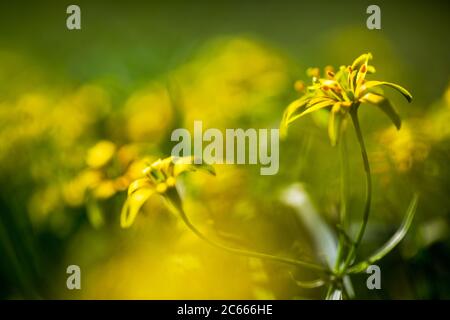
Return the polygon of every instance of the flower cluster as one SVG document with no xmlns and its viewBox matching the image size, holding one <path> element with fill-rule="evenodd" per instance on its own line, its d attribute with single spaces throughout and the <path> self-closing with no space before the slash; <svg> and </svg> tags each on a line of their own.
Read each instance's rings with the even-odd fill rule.
<svg viewBox="0 0 450 320">
<path fill-rule="evenodd" d="M 386 113 L 399 130 L 401 123 L 400 117 L 388 99 L 383 94 L 379 86 L 387 86 L 398 90 L 410 103 L 412 99 L 411 94 L 404 88 L 394 83 L 382 81 L 370 81 L 366 80 L 367 74 L 375 73 L 375 68 L 368 63 L 372 58 L 372 54 L 368 53 L 360 55 L 350 66 L 341 66 L 337 72 L 335 73 L 332 67 L 326 67 L 324 71 L 324 78 L 320 78 L 320 72 L 318 68 L 312 68 L 308 69 L 308 75 L 312 77 L 312 84 L 306 88 L 306 91 L 302 97 L 292 102 L 286 109 L 280 126 L 282 135 L 286 135 L 289 124 L 301 117 L 315 111 L 326 108 L 330 109 L 330 113 L 328 129 L 329 137 L 333 146 L 337 143 L 341 132 L 342 125 L 349 113 L 356 110 L 361 103 L 368 103 L 376 106 Z M 305 91 L 305 87 L 302 82 L 297 82 L 296 89 L 300 91 Z"/>
<path fill-rule="evenodd" d="M 121 227 L 126 228 L 132 225 L 142 205 L 155 193 L 165 196 L 169 191 L 174 189 L 177 177 L 182 173 L 199 169 L 203 170 L 215 176 L 215 171 L 212 166 L 205 164 L 194 164 L 192 157 L 173 158 L 172 156 L 167 158 L 157 160 L 144 169 L 144 177 L 134 181 L 129 185 L 128 192 L 128 197 L 123 207 L 121 215 Z"/>
</svg>

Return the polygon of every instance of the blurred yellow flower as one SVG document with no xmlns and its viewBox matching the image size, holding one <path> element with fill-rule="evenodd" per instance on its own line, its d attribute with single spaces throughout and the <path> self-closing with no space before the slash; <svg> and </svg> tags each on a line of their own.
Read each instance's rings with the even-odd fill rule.
<svg viewBox="0 0 450 320">
<path fill-rule="evenodd" d="M 126 115 L 126 128 L 128 136 L 132 141 L 139 142 L 158 142 L 164 135 L 171 124 L 173 115 L 172 105 L 166 90 L 161 86 L 153 85 L 132 94 L 126 103 L 124 111 Z"/>
<path fill-rule="evenodd" d="M 85 195 L 87 190 L 94 187 L 101 181 L 102 177 L 101 172 L 92 169 L 88 169 L 83 171 L 74 179 L 63 186 L 63 196 L 66 202 L 71 206 L 78 206 L 84 203 L 85 199 Z"/>
<path fill-rule="evenodd" d="M 260 43 L 241 37 L 243 38 L 221 39 L 209 44 L 191 61 L 174 72 L 173 76 L 181 91 L 180 107 L 183 112 L 185 125 L 191 125 L 194 120 L 202 119 L 207 127 L 225 128 L 243 117 L 259 118 L 263 115 L 268 115 L 275 110 L 276 104 L 273 100 L 281 95 L 288 84 L 288 65 L 281 55 Z"/>
<path fill-rule="evenodd" d="M 392 129 L 385 129 L 378 137 L 381 145 L 384 146 L 391 161 L 399 172 L 405 172 L 411 169 L 414 163 L 424 161 L 428 155 L 430 147 L 428 143 L 426 142 L 427 138 L 419 133 L 418 128 L 420 131 L 420 124 L 415 123 L 411 124 L 408 121 L 403 127 L 403 128 L 399 133 Z"/>
<path fill-rule="evenodd" d="M 86 161 L 87 165 L 92 168 L 99 168 L 107 164 L 112 158 L 116 150 L 115 144 L 109 141 L 103 140 L 97 143 L 91 148 L 89 149 L 87 154 Z"/>
<path fill-rule="evenodd" d="M 150 158 L 145 157 L 141 159 L 137 159 L 140 154 L 139 148 L 135 145 L 125 145 L 119 148 L 113 143 L 109 141 L 103 140 L 97 143 L 87 151 L 86 162 L 89 167 L 82 171 L 73 179 L 63 185 L 63 195 L 65 202 L 71 206 L 89 205 L 98 200 L 105 200 L 111 198 L 118 192 L 124 191 L 129 187 L 130 182 L 143 176 L 142 171 L 147 165 Z"/>
<path fill-rule="evenodd" d="M 116 186 L 113 180 L 106 180 L 102 181 L 94 188 L 93 193 L 94 197 L 98 198 L 99 199 L 105 199 L 109 198 L 115 194 L 116 192 Z"/>
</svg>

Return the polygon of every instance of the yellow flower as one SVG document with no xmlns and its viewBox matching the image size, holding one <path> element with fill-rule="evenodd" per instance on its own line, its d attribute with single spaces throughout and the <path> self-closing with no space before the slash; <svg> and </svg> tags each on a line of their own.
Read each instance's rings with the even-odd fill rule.
<svg viewBox="0 0 450 320">
<path fill-rule="evenodd" d="M 302 97 L 292 102 L 286 109 L 283 116 L 280 127 L 282 135 L 286 135 L 289 124 L 301 117 L 312 112 L 325 108 L 330 109 L 330 115 L 328 129 L 329 136 L 332 146 L 336 144 L 340 136 L 342 125 L 348 115 L 352 111 L 356 111 L 361 103 L 367 103 L 372 104 L 378 107 L 387 114 L 398 130 L 401 125 L 400 117 L 392 105 L 379 89 L 380 86 L 387 86 L 398 90 L 410 103 L 412 99 L 411 94 L 404 88 L 396 84 L 383 81 L 366 81 L 366 75 L 375 72 L 375 68 L 368 63 L 372 58 L 372 54 L 368 53 L 360 56 L 349 66 L 341 66 L 338 72 L 334 73 L 333 69 L 330 65 L 325 68 L 325 78 L 320 78 L 320 70 L 317 68 L 309 68 L 307 71 L 308 75 L 312 77 L 312 85 L 306 88 L 306 92 Z M 295 88 L 302 88 L 298 84 Z"/>
<path fill-rule="evenodd" d="M 193 164 L 193 157 L 183 157 L 181 158 L 169 157 L 164 159 L 160 159 L 144 169 L 143 173 L 146 177 L 133 181 L 128 188 L 128 197 L 123 207 L 121 214 L 121 227 L 124 228 L 130 227 L 143 204 L 154 194 L 159 194 L 165 197 L 169 197 L 172 202 L 177 202 L 179 198 L 175 187 L 177 177 L 181 174 L 188 171 L 195 171 L 201 169 L 215 176 L 215 171 L 212 166 L 205 164 Z"/>
<path fill-rule="evenodd" d="M 96 145 L 89 149 L 87 154 L 86 161 L 87 165 L 92 168 L 99 168 L 103 166 L 109 162 L 113 157 L 115 153 L 116 149 L 115 144 L 111 142 L 106 140 L 101 140 Z"/>
</svg>

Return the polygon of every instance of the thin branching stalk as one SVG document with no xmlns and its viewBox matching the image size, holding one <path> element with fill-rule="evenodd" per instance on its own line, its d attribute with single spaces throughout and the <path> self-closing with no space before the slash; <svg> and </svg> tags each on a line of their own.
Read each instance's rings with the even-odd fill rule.
<svg viewBox="0 0 450 320">
<path fill-rule="evenodd" d="M 328 288 L 325 298 L 327 300 L 341 300 L 343 297 L 342 292 L 343 294 L 342 288 L 339 283 L 335 282 L 331 282 L 331 283 Z"/>
<path fill-rule="evenodd" d="M 173 212 L 181 217 L 186 226 L 200 238 L 209 244 L 215 247 L 232 253 L 249 257 L 256 258 L 278 262 L 287 264 L 308 269 L 325 274 L 329 274 L 331 272 L 329 270 L 322 266 L 312 263 L 295 259 L 281 257 L 263 253 L 249 251 L 230 247 L 227 246 L 210 239 L 206 236 L 192 223 L 187 215 L 180 205 L 175 205 L 170 199 L 166 199 L 168 200 L 169 208 L 171 208 Z"/>
<path fill-rule="evenodd" d="M 363 214 L 363 219 L 359 230 L 348 254 L 342 269 L 344 272 L 352 262 L 356 254 L 356 252 L 361 242 L 365 232 L 370 214 L 370 210 L 372 198 L 372 183 L 370 166 L 368 157 L 362 133 L 359 122 L 357 111 L 358 106 L 356 106 L 350 113 L 355 131 L 360 148 L 366 177 L 366 192 L 364 209 Z"/>
<path fill-rule="evenodd" d="M 334 269 L 335 274 L 339 269 L 344 255 L 344 251 L 346 242 L 346 238 L 344 232 L 346 226 L 347 206 L 347 195 L 348 183 L 347 174 L 348 170 L 347 165 L 347 148 L 346 144 L 344 136 L 339 146 L 340 164 L 340 198 L 339 221 L 339 236 L 337 254 Z"/>
</svg>

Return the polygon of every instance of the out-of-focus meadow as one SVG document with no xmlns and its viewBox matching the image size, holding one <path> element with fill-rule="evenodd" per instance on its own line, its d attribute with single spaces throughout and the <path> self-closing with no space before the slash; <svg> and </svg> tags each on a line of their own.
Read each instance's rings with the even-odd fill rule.
<svg viewBox="0 0 450 320">
<path fill-rule="evenodd" d="M 311 279 L 313 274 L 282 265 L 231 255 L 201 241 L 155 197 L 147 203 L 130 229 L 120 229 L 119 218 L 129 182 L 140 176 L 146 163 L 171 154 L 170 134 L 174 128 L 192 128 L 194 120 L 202 120 L 205 128 L 277 128 L 285 106 L 299 95 L 292 87 L 296 79 L 306 80 L 306 67 L 348 64 L 361 53 L 372 51 L 378 78 L 402 84 L 415 96 L 410 105 L 394 92 L 388 92 L 404 120 L 399 132 L 384 115 L 367 107 L 360 112 L 374 178 L 374 199 L 368 229 L 361 248 L 364 257 L 388 239 L 397 228 L 414 192 L 420 192 L 419 206 L 411 229 L 402 244 L 381 262 L 382 290 L 367 290 L 365 274 L 351 278 L 358 299 L 450 298 L 450 167 L 449 4 L 433 1 L 382 3 L 382 30 L 369 31 L 365 26 L 367 1 L 314 1 L 124 2 L 78 1 L 82 14 L 82 31 L 68 31 L 65 27 L 67 2 L 3 2 L 0 7 L 0 298 L 163 299 L 307 299 L 324 297 L 323 289 L 307 290 L 298 287 L 292 278 Z M 314 260 L 329 254 L 320 243 L 326 236 L 322 223 L 335 235 L 339 203 L 339 172 L 338 149 L 330 146 L 326 132 L 327 118 L 321 112 L 291 125 L 288 138 L 280 144 L 280 172 L 275 176 L 261 176 L 257 165 L 217 165 L 217 177 L 195 174 L 179 182 L 184 192 L 185 208 L 200 229 L 222 242 L 244 246 L 262 252 Z M 350 159 L 351 185 L 348 205 L 356 228 L 359 222 L 364 188 L 364 176 L 358 147 L 353 131 L 346 132 Z M 66 267 L 72 263 L 81 266 L 82 290 L 66 290 Z M 283 195 L 294 187 L 303 199 L 301 204 L 286 203 Z"/>
</svg>

